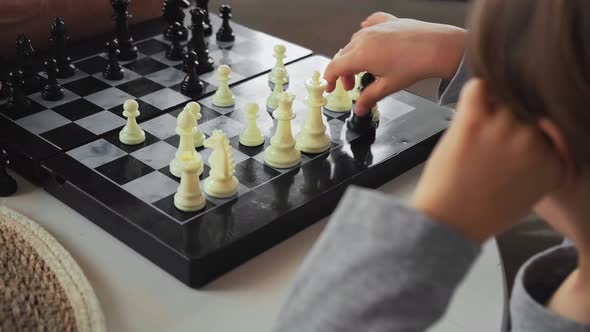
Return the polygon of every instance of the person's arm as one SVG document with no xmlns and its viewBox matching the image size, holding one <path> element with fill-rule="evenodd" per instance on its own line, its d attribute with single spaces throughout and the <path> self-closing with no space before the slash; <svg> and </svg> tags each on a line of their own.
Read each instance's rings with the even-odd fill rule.
<svg viewBox="0 0 590 332">
<path fill-rule="evenodd" d="M 107 0 L 21 0 L 17 1 L 0 1 L 0 51 L 0 55 L 11 56 L 15 54 L 16 37 L 20 34 L 25 34 L 32 40 L 33 46 L 37 49 L 43 49 L 48 47 L 50 26 L 55 17 L 61 17 L 66 24 L 66 30 L 73 40 L 85 38 L 98 34 L 114 30 L 115 24 L 111 19 L 112 13 L 111 1 Z M 161 15 L 163 0 L 135 0 L 130 3 L 129 10 L 132 16 L 129 24 L 145 21 Z"/>
<path fill-rule="evenodd" d="M 352 188 L 347 191 L 324 232 L 300 269 L 284 307 L 273 330 L 277 332 L 303 331 L 342 332 L 364 331 L 413 332 L 423 331 L 441 317 L 457 285 L 463 278 L 479 251 L 479 247 L 447 227 L 412 209 L 382 193 L 359 188 Z"/>
</svg>

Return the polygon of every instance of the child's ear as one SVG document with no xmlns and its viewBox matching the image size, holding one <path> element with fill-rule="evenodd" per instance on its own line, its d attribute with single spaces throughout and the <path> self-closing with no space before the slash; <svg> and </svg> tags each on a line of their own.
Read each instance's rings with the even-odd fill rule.
<svg viewBox="0 0 590 332">
<path fill-rule="evenodd" d="M 564 135 L 560 128 L 551 120 L 545 117 L 543 117 L 538 120 L 538 126 L 550 141 L 565 167 L 565 183 L 569 183 L 575 179 L 576 173 L 576 164 L 572 153 L 568 146 Z"/>
</svg>

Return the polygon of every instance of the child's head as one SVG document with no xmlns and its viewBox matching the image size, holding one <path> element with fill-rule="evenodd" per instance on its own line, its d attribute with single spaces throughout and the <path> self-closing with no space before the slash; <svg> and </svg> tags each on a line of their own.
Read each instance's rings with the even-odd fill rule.
<svg viewBox="0 0 590 332">
<path fill-rule="evenodd" d="M 538 212 L 568 237 L 583 230 L 590 244 L 590 1 L 583 0 L 477 0 L 474 5 L 470 25 L 467 58 L 473 75 L 485 81 L 490 98 L 506 105 L 523 119 L 536 122 L 550 122 L 549 127 L 542 127 L 557 147 L 576 169 L 574 181 L 558 193 L 543 201 Z"/>
</svg>

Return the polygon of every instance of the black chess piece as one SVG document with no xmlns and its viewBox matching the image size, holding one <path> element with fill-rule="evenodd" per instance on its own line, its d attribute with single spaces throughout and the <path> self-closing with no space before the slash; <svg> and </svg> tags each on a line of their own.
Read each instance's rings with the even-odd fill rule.
<svg viewBox="0 0 590 332">
<path fill-rule="evenodd" d="M 180 23 L 180 30 L 181 36 L 180 41 L 188 40 L 188 29 L 184 25 L 184 20 L 185 16 L 184 9 L 189 8 L 191 3 L 187 0 L 165 0 L 163 4 L 163 18 L 168 22 L 168 26 L 164 33 L 164 37 L 169 40 L 172 40 L 172 34 L 177 34 L 178 32 L 173 30 L 173 23 Z"/>
<path fill-rule="evenodd" d="M 17 71 L 13 72 L 10 72 L 9 77 L 7 84 L 8 90 L 8 100 L 3 107 L 5 111 L 9 112 L 13 112 L 26 111 L 30 106 L 30 102 L 26 96 L 23 88 L 24 84 L 23 75 L 21 71 Z"/>
<path fill-rule="evenodd" d="M 41 86 L 41 80 L 39 76 L 34 73 L 33 68 L 33 62 L 35 51 L 31 43 L 30 39 L 25 36 L 24 34 L 20 34 L 17 39 L 16 44 L 16 48 L 17 60 L 21 71 L 23 72 L 24 88 L 26 94 L 31 94 L 40 90 Z"/>
<path fill-rule="evenodd" d="M 47 77 L 47 79 L 41 93 L 42 98 L 46 100 L 52 101 L 61 100 L 64 96 L 64 90 L 57 80 L 58 71 L 57 60 L 51 58 L 44 61 L 44 67 Z"/>
<path fill-rule="evenodd" d="M 120 52 L 119 59 L 125 61 L 136 59 L 138 52 L 137 47 L 133 45 L 133 39 L 130 34 L 129 30 L 128 21 L 132 16 L 127 10 L 130 0 L 112 0 L 111 2 L 113 9 L 113 18 L 116 23 L 116 39 L 119 45 L 119 50 Z"/>
<path fill-rule="evenodd" d="M 230 43 L 235 41 L 235 36 L 229 22 L 232 17 L 231 10 L 231 6 L 223 4 L 220 8 L 220 16 L 223 21 L 221 26 L 217 32 L 216 37 L 217 41 L 221 42 Z"/>
<path fill-rule="evenodd" d="M 120 53 L 118 41 L 114 40 L 105 44 L 105 52 L 107 59 L 105 70 L 103 72 L 103 78 L 110 80 L 114 80 L 114 81 L 123 79 L 124 75 L 124 71 L 123 67 L 119 64 L 118 60 Z"/>
<path fill-rule="evenodd" d="M 174 22 L 171 26 L 170 38 L 171 42 L 167 50 L 166 54 L 166 58 L 173 61 L 181 61 L 184 57 L 184 51 L 183 47 L 181 43 L 182 37 L 181 24 L 178 22 Z"/>
<path fill-rule="evenodd" d="M 187 74 L 181 84 L 181 93 L 185 95 L 193 98 L 198 97 L 203 94 L 204 88 L 204 84 L 200 81 L 197 70 L 198 66 L 197 54 L 193 51 L 189 51 L 185 56 L 185 61 L 187 69 Z"/>
<path fill-rule="evenodd" d="M 192 38 L 189 44 L 189 48 L 194 51 L 195 51 L 198 57 L 198 64 L 197 70 L 199 74 L 203 74 L 212 71 L 214 68 L 214 61 L 209 54 L 208 48 L 204 38 L 203 23 L 204 18 L 205 14 L 203 10 L 199 8 L 195 8 L 190 11 L 192 24 L 191 27 Z"/>
<path fill-rule="evenodd" d="M 6 151 L 0 148 L 0 197 L 5 197 L 9 196 L 13 194 L 17 191 L 17 183 L 7 172 L 6 168 L 8 167 L 9 163 L 8 155 Z"/>
<path fill-rule="evenodd" d="M 197 0 L 196 3 L 198 8 L 202 9 L 205 13 L 203 21 L 203 27 L 204 35 L 205 37 L 209 37 L 213 34 L 213 29 L 210 21 L 209 12 L 209 0 Z"/>
<path fill-rule="evenodd" d="M 346 122 L 347 128 L 362 135 L 367 135 L 373 133 L 376 129 L 378 125 L 378 122 L 373 120 L 373 114 L 374 113 L 370 112 L 364 116 L 360 117 L 354 111 L 352 115 Z M 375 76 L 370 73 L 366 73 L 361 77 L 360 88 L 361 92 L 376 80 Z"/>
<path fill-rule="evenodd" d="M 75 66 L 72 64 L 71 59 L 67 54 L 66 49 L 66 44 L 70 37 L 66 34 L 64 21 L 58 16 L 54 21 L 51 26 L 50 33 L 50 41 L 53 46 L 55 59 L 57 63 L 57 77 L 64 78 L 72 77 L 75 73 Z"/>
</svg>

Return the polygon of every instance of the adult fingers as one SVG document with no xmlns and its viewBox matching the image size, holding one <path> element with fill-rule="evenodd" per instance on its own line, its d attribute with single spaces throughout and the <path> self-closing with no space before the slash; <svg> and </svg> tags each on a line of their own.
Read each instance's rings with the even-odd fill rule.
<svg viewBox="0 0 590 332">
<path fill-rule="evenodd" d="M 361 27 L 365 28 L 371 26 L 382 23 L 387 21 L 396 19 L 396 17 L 390 14 L 383 12 L 376 12 L 367 17 L 361 24 Z"/>
</svg>

